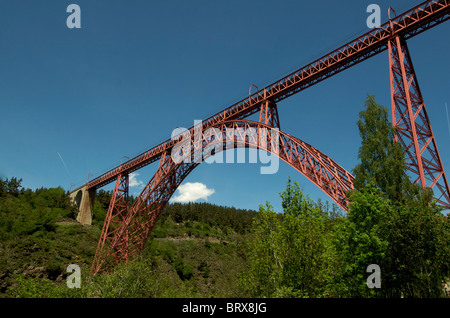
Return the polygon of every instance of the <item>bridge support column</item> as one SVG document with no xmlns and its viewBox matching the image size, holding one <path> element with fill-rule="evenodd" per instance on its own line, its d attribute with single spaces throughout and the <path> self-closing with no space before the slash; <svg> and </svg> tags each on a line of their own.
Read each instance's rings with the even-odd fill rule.
<svg viewBox="0 0 450 318">
<path fill-rule="evenodd" d="M 279 116 L 278 115 L 277 105 L 269 100 L 265 100 L 261 105 L 260 111 L 259 122 L 266 124 L 275 128 L 280 128 Z"/>
<path fill-rule="evenodd" d="M 111 265 L 111 262 L 117 262 L 123 260 L 128 261 L 129 240 L 128 235 L 128 229 L 123 230 L 122 235 L 119 240 L 114 241 L 118 232 L 122 230 L 128 216 L 129 208 L 129 198 L 128 194 L 129 184 L 129 178 L 128 174 L 120 174 L 117 179 L 105 220 L 100 238 L 91 268 L 91 272 L 95 275 L 99 272 L 102 267 Z"/>
<path fill-rule="evenodd" d="M 69 195 L 72 201 L 77 207 L 79 211 L 77 218 L 78 222 L 84 225 L 92 225 L 92 219 L 93 209 L 95 197 L 95 190 L 88 190 L 85 185 L 70 193 Z"/>
<path fill-rule="evenodd" d="M 446 209 L 450 209 L 450 189 L 428 116 L 424 102 L 406 42 L 403 38 L 398 35 L 388 41 L 390 75 L 392 120 L 396 131 L 395 140 L 400 142 L 405 150 L 405 159 L 406 167 L 413 183 L 420 183 L 423 188 L 429 187 L 433 189 L 435 198 L 438 204 L 442 206 Z"/>
</svg>

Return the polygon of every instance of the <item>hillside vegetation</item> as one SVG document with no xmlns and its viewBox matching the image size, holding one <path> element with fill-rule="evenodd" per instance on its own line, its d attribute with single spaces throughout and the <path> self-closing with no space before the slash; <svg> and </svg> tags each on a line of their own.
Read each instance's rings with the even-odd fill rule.
<svg viewBox="0 0 450 318">
<path fill-rule="evenodd" d="M 21 188 L 21 179 L 1 180 L 0 197 L 0 292 L 3 297 L 224 297 L 239 297 L 238 277 L 245 262 L 245 245 L 256 212 L 214 205 L 206 203 L 169 204 L 159 219 L 141 256 L 127 265 L 119 265 L 113 273 L 92 276 L 89 272 L 103 224 L 111 193 L 100 190 L 95 200 L 93 225 L 84 226 L 75 221 L 77 211 L 62 188 L 29 190 Z M 66 280 L 69 275 L 66 271 L 68 264 L 78 264 L 82 271 L 82 289 L 67 289 Z"/>
</svg>

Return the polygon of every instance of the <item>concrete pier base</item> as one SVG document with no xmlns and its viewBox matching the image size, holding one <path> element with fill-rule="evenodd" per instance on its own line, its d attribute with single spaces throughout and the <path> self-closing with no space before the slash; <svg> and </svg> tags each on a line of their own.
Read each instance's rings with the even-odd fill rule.
<svg viewBox="0 0 450 318">
<path fill-rule="evenodd" d="M 78 208 L 79 212 L 77 218 L 78 222 L 84 225 L 92 225 L 92 219 L 93 209 L 95 197 L 95 190 L 87 190 L 85 184 L 70 193 L 69 195 L 72 201 Z"/>
</svg>

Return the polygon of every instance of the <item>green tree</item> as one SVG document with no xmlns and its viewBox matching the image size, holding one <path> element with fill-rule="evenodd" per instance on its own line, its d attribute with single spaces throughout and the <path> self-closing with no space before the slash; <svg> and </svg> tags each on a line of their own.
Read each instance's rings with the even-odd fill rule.
<svg viewBox="0 0 450 318">
<path fill-rule="evenodd" d="M 0 178 L 0 197 L 5 196 L 8 194 L 17 197 L 23 190 L 22 186 L 21 185 L 22 179 L 19 179 L 15 177 L 10 178 L 12 179 L 1 180 Z"/>
<path fill-rule="evenodd" d="M 254 221 L 252 229 L 252 238 L 249 242 L 248 246 L 249 250 L 248 256 L 249 266 L 248 274 L 244 278 L 244 288 L 253 296 L 272 297 L 276 291 L 281 285 L 282 259 L 282 252 L 278 243 L 281 230 L 281 223 L 278 215 L 274 212 L 271 204 L 268 201 L 265 208 L 261 205 L 257 216 Z"/>
<path fill-rule="evenodd" d="M 442 285 L 450 278 L 450 269 L 448 261 L 450 257 L 450 233 L 448 225 L 448 219 L 441 213 L 441 208 L 432 202 L 432 191 L 416 188 L 416 194 L 409 193 L 407 204 L 392 206 L 389 217 L 384 224 L 383 235 L 389 243 L 387 260 L 384 264 L 385 278 L 385 295 L 391 297 L 439 297 L 443 295 Z"/>
<path fill-rule="evenodd" d="M 389 121 L 387 109 L 381 105 L 377 104 L 373 96 L 369 94 L 365 102 L 366 109 L 360 112 L 357 124 L 361 138 L 361 145 L 359 149 L 358 158 L 361 162 L 356 165 L 353 171 L 355 178 L 353 182 L 356 189 L 360 189 L 372 182 L 378 186 L 385 193 L 389 199 L 402 202 L 403 194 L 408 187 L 409 181 L 405 174 L 404 151 L 400 144 L 394 141 L 395 130 Z"/>
<path fill-rule="evenodd" d="M 356 190 L 350 195 L 350 208 L 347 219 L 339 223 L 334 234 L 337 254 L 340 259 L 338 263 L 338 271 L 334 281 L 337 295 L 343 297 L 372 297 L 381 296 L 381 292 L 376 289 L 369 289 L 366 283 L 368 274 L 366 272 L 367 267 L 371 264 L 378 264 L 382 269 L 383 277 L 382 284 L 385 285 L 384 279 L 386 266 L 385 266 L 389 242 L 382 235 L 385 223 L 385 219 L 389 216 L 390 206 L 390 202 L 372 181 L 360 191 Z"/>
<path fill-rule="evenodd" d="M 335 235 L 336 249 L 340 250 L 341 276 L 337 280 L 345 283 L 338 284 L 342 294 L 352 296 L 417 297 L 433 297 L 442 295 L 442 285 L 450 273 L 447 263 L 449 255 L 449 233 L 446 219 L 437 205 L 432 202 L 432 191 L 412 184 L 406 175 L 403 151 L 399 143 L 395 142 L 393 137 L 395 132 L 388 120 L 386 108 L 376 103 L 373 96 L 368 96 L 365 110 L 361 112 L 358 126 L 362 140 L 359 152 L 360 163 L 354 169 L 355 178 L 354 182 L 355 190 L 350 196 L 350 207 L 347 221 L 342 223 Z M 365 289 L 365 267 L 373 263 L 377 264 L 381 267 L 382 287 L 379 291 Z"/>
<path fill-rule="evenodd" d="M 327 237 L 325 230 L 325 222 L 321 210 L 309 197 L 304 195 L 297 183 L 292 184 L 289 178 L 286 188 L 281 194 L 284 213 L 280 214 L 275 213 L 270 203 L 266 203 L 266 207 L 261 206 L 258 215 L 253 224 L 252 239 L 249 245 L 249 273 L 245 280 L 246 286 L 252 296 L 275 297 L 318 297 L 323 295 L 326 285 L 324 270 L 327 266 L 326 249 Z"/>
</svg>

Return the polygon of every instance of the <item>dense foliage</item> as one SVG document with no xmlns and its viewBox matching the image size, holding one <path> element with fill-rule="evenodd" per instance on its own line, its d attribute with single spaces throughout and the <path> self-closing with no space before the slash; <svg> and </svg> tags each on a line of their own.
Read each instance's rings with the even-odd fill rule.
<svg viewBox="0 0 450 318">
<path fill-rule="evenodd" d="M 355 190 L 349 193 L 350 205 L 348 216 L 334 218 L 305 196 L 297 184 L 292 185 L 289 179 L 285 192 L 281 194 L 284 213 L 280 216 L 273 211 L 269 203 L 261 209 L 252 229 L 254 236 L 249 245 L 249 259 L 245 285 L 251 296 L 282 297 L 437 297 L 444 296 L 444 285 L 449 279 L 450 236 L 449 227 L 450 223 L 432 199 L 432 191 L 412 184 L 406 173 L 402 147 L 394 138 L 395 131 L 388 120 L 387 109 L 376 103 L 373 96 L 368 96 L 365 104 L 366 109 L 360 112 L 360 118 L 357 123 L 362 141 L 359 153 L 360 163 L 353 169 Z M 373 264 L 379 266 L 381 287 L 369 288 L 367 268 Z"/>
<path fill-rule="evenodd" d="M 342 248 L 348 247 L 343 254 L 347 264 L 343 273 L 347 283 L 353 278 L 353 288 L 347 288 L 348 295 L 373 295 L 385 297 L 436 297 L 442 295 L 444 283 L 450 276 L 448 261 L 450 254 L 450 246 L 449 219 L 441 213 L 441 209 L 432 201 L 432 189 L 423 189 L 418 185 L 413 185 L 405 172 L 405 165 L 402 148 L 393 138 L 394 131 L 387 118 L 387 109 L 376 103 L 373 96 L 368 96 L 365 110 L 361 112 L 358 124 L 362 141 L 359 153 L 360 163 L 354 168 L 356 190 L 350 196 L 350 208 L 341 239 Z M 383 289 L 370 291 L 354 278 L 370 263 L 378 264 L 382 268 Z"/>
<path fill-rule="evenodd" d="M 265 207 L 261 206 L 258 217 L 254 221 L 252 237 L 249 242 L 248 271 L 243 277 L 244 285 L 251 297 L 317 297 L 322 296 L 326 293 L 327 277 L 327 271 L 329 267 L 329 262 L 326 251 L 330 233 L 327 229 L 326 223 L 332 220 L 326 212 L 321 210 L 318 204 L 314 202 L 308 197 L 303 195 L 298 183 L 291 184 L 290 178 L 286 189 L 281 195 L 284 212 L 282 215 L 275 213 L 270 203 L 266 203 Z"/>
</svg>

